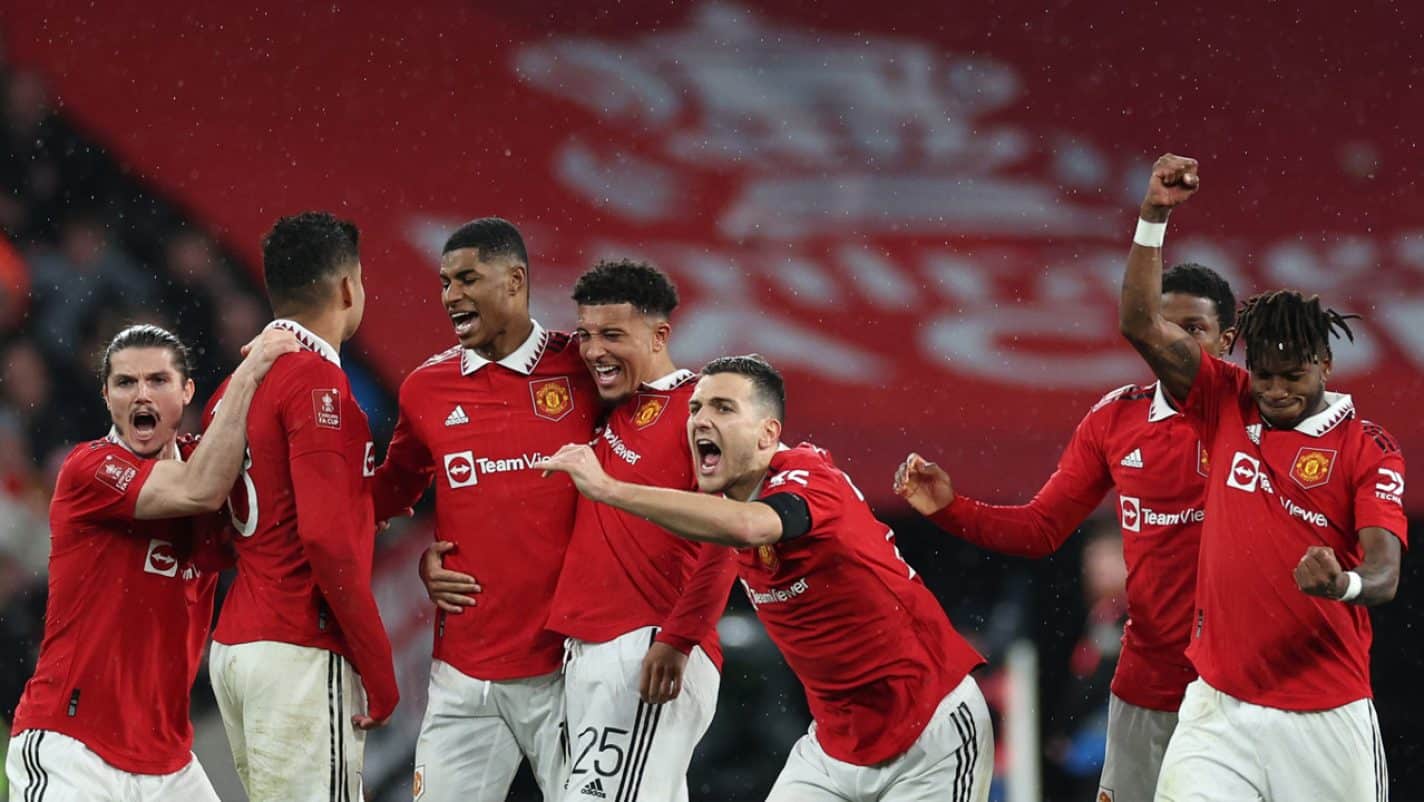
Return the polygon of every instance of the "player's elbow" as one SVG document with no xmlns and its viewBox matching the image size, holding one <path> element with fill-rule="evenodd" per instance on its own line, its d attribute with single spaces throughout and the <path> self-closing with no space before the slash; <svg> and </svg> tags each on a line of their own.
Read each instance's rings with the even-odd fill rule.
<svg viewBox="0 0 1424 802">
<path fill-rule="evenodd" d="M 782 530 L 780 518 L 768 508 L 763 505 L 748 505 L 749 508 L 730 522 L 726 534 L 734 547 L 756 547 L 773 544 L 781 538 Z"/>
<path fill-rule="evenodd" d="M 1370 606 L 1378 606 L 1392 601 L 1396 596 L 1399 580 L 1399 573 L 1397 569 L 1387 571 L 1379 578 L 1377 588 L 1372 597 Z"/>
<path fill-rule="evenodd" d="M 1120 307 L 1119 322 L 1119 330 L 1123 337 L 1133 344 L 1144 343 L 1152 330 L 1152 318 L 1141 310 L 1125 303 Z"/>
</svg>

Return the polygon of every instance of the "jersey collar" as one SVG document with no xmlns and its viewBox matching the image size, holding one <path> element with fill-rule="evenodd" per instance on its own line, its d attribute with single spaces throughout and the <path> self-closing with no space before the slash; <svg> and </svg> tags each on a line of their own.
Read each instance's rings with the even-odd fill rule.
<svg viewBox="0 0 1424 802">
<path fill-rule="evenodd" d="M 110 430 L 103 439 L 111 443 L 121 447 L 138 457 L 137 453 L 122 439 L 117 430 L 116 426 L 111 425 Z M 182 451 L 175 440 L 167 447 L 172 449 L 174 459 L 181 463 L 185 461 L 183 457 Z M 152 459 L 162 459 L 167 458 L 161 455 Z"/>
<path fill-rule="evenodd" d="M 1295 430 L 1312 437 L 1321 437 L 1352 416 L 1356 413 L 1351 395 L 1326 391 L 1325 396 L 1327 403 L 1326 409 L 1303 420 L 1295 426 Z"/>
<path fill-rule="evenodd" d="M 526 376 L 530 375 L 537 364 L 547 345 L 550 334 L 535 320 L 530 334 L 521 345 L 505 357 L 494 363 Z M 466 348 L 461 350 L 461 374 L 468 376 L 492 362 L 471 349 Z"/>
<path fill-rule="evenodd" d="M 644 382 L 642 386 L 648 389 L 665 392 L 673 389 L 696 377 L 694 372 L 684 369 L 678 369 L 654 381 Z"/>
<path fill-rule="evenodd" d="M 1148 419 L 1149 423 L 1155 423 L 1180 414 L 1167 397 L 1162 388 L 1160 381 L 1155 384 L 1153 399 L 1149 408 Z"/>
<path fill-rule="evenodd" d="M 300 343 L 305 349 L 316 353 L 335 365 L 341 367 L 339 351 L 326 341 L 299 323 L 290 319 L 275 319 L 264 328 L 279 328 L 292 332 Z"/>
</svg>

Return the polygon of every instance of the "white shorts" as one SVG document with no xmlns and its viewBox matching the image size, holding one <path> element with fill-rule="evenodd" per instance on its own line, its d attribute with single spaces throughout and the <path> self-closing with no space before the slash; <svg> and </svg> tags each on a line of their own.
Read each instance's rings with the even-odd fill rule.
<svg viewBox="0 0 1424 802">
<path fill-rule="evenodd" d="M 6 762 L 10 799 L 19 802 L 96 802 L 218 802 L 218 797 L 196 757 L 179 771 L 163 775 L 134 774 L 120 770 L 107 763 L 78 740 L 54 731 L 26 730 L 10 740 Z"/>
<path fill-rule="evenodd" d="M 570 638 L 565 673 L 567 729 L 570 749 L 569 776 L 562 799 L 567 802 L 687 802 L 686 774 L 695 747 L 705 733 L 715 712 L 720 673 L 701 647 L 694 647 L 686 665 L 680 694 L 664 705 L 648 705 L 641 700 L 638 689 L 642 663 L 657 631 L 655 627 L 643 627 L 604 643 L 587 643 Z"/>
<path fill-rule="evenodd" d="M 1373 704 L 1366 698 L 1334 709 L 1310 712 L 1289 711 L 1247 703 L 1219 691 L 1199 679 L 1189 685 L 1179 713 L 1179 721 L 1166 752 L 1155 797 L 1158 802 L 1268 802 L 1388 802 L 1388 782 L 1384 753 Z"/>
<path fill-rule="evenodd" d="M 267 641 L 229 645 L 213 642 L 210 655 L 210 676 L 238 774 L 251 802 L 359 802 L 363 797 L 360 773 L 363 764 L 365 733 L 356 729 L 351 718 L 366 711 L 364 690 L 354 668 L 342 657 L 324 649 Z"/>
<path fill-rule="evenodd" d="M 1165 751 L 1177 723 L 1178 713 L 1170 711 L 1160 711 L 1133 705 L 1112 694 L 1109 703 L 1106 750 L 1098 795 L 1101 802 L 1152 802 Z"/>
<path fill-rule="evenodd" d="M 991 720 L 985 700 L 973 678 L 968 676 L 941 701 L 926 728 L 906 752 L 895 758 L 873 766 L 859 766 L 827 756 L 815 738 L 815 725 L 795 744 L 782 771 L 767 798 L 767 802 L 987 802 L 994 770 L 994 743 Z"/>
<path fill-rule="evenodd" d="M 562 672 L 530 678 L 495 681 L 476 680 L 438 659 L 432 665 L 427 706 L 416 747 L 413 799 L 417 802 L 504 802 L 521 761 L 527 757 L 545 799 L 554 799 L 562 793 L 567 767 L 564 737 L 564 685 Z"/>
</svg>

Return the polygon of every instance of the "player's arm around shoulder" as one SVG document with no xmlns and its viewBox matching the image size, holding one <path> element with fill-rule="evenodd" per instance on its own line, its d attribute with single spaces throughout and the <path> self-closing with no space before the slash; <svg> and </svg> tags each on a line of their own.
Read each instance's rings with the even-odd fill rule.
<svg viewBox="0 0 1424 802">
<path fill-rule="evenodd" d="M 533 467 L 548 475 L 554 472 L 567 473 L 583 495 L 596 502 L 607 504 L 647 519 L 683 538 L 737 547 L 759 546 L 777 542 L 783 536 L 781 516 L 768 504 L 753 502 L 749 503 L 701 493 L 648 486 L 615 480 L 605 472 L 593 450 L 585 444 L 569 444 Z"/>
<path fill-rule="evenodd" d="M 228 495 L 240 471 L 246 444 L 246 417 L 257 388 L 279 356 L 298 350 L 299 344 L 291 332 L 279 329 L 268 329 L 244 346 L 245 358 L 234 373 L 201 441 L 187 461 L 161 460 L 154 467 L 138 496 L 134 517 L 141 519 L 155 519 L 187 516 L 216 510 Z"/>
</svg>

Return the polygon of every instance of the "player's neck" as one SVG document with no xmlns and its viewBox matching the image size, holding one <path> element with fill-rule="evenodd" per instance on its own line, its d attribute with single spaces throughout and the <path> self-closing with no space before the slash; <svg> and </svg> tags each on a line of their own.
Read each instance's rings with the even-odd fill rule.
<svg viewBox="0 0 1424 802">
<path fill-rule="evenodd" d="M 344 321 L 339 312 L 334 310 L 326 313 L 281 315 L 277 317 L 290 320 L 300 325 L 321 339 L 339 353 L 343 341 L 344 329 Z"/>
<path fill-rule="evenodd" d="M 679 370 L 666 350 L 665 350 L 655 355 L 644 375 L 640 380 L 640 384 L 649 384 L 660 380 Z"/>
<path fill-rule="evenodd" d="M 513 353 L 527 341 L 533 330 L 533 319 L 526 316 L 513 322 L 505 329 L 499 333 L 487 344 L 473 349 L 479 356 L 491 362 L 498 362 Z"/>
</svg>

